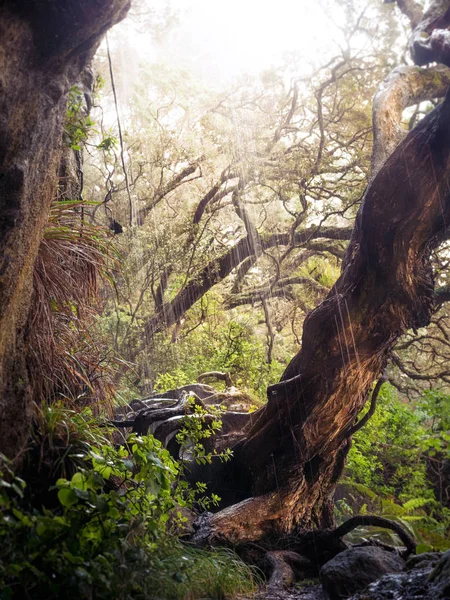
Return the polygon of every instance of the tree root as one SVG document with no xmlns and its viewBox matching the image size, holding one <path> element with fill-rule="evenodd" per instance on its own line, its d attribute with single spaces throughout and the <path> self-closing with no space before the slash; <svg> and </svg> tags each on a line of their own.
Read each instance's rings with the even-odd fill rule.
<svg viewBox="0 0 450 600">
<path fill-rule="evenodd" d="M 393 530 L 399 537 L 406 548 L 400 555 L 404 560 L 411 554 L 415 554 L 416 542 L 408 532 L 398 523 L 385 518 L 372 515 L 359 515 L 349 519 L 334 530 L 322 530 L 302 532 L 295 538 L 289 538 L 282 540 L 282 544 L 291 548 L 287 550 L 267 550 L 253 543 L 247 545 L 257 548 L 259 552 L 264 554 L 263 559 L 260 564 L 267 577 L 267 590 L 274 599 L 282 589 L 291 586 L 297 581 L 307 578 L 317 577 L 320 567 L 342 551 L 351 547 L 374 545 L 381 547 L 385 550 L 393 552 L 398 550 L 394 547 L 374 540 L 360 544 L 346 544 L 341 538 L 359 526 L 376 526 Z"/>
<path fill-rule="evenodd" d="M 143 399 L 133 399 L 128 406 L 116 410 L 116 418 L 107 423 L 120 429 L 129 428 L 139 435 L 145 435 L 150 431 L 166 448 L 178 430 L 182 427 L 184 418 L 189 415 L 195 417 L 195 407 L 200 407 L 206 412 L 202 416 L 205 426 L 209 425 L 216 417 L 207 413 L 208 405 L 249 400 L 245 394 L 233 392 L 219 392 L 210 386 L 202 384 L 193 384 L 159 394 L 155 394 Z M 251 418 L 251 414 L 247 412 L 226 411 L 221 417 L 222 425 L 221 434 L 228 434 L 242 429 Z M 194 403 L 188 402 L 188 398 L 194 398 Z"/>
<path fill-rule="evenodd" d="M 139 406 L 145 405 L 135 412 L 127 415 L 128 418 L 124 420 L 113 420 L 109 423 L 119 428 L 132 427 L 132 431 L 140 435 L 146 435 L 151 427 L 158 423 L 165 423 L 171 418 L 184 416 L 193 410 L 194 406 L 199 406 L 205 409 L 204 403 L 195 393 L 189 394 L 183 390 L 181 393 L 171 398 L 161 397 L 139 401 Z M 157 437 L 157 426 L 150 431 Z M 190 405 L 187 398 L 194 398 L 194 404 Z M 168 401 L 173 403 L 167 404 Z"/>
<path fill-rule="evenodd" d="M 417 542 L 401 524 L 397 522 L 380 516 L 372 515 L 358 515 L 350 518 L 332 532 L 332 536 L 341 538 L 359 526 L 376 526 L 392 530 L 396 533 L 405 546 L 405 551 L 400 555 L 405 559 L 410 555 L 416 553 Z"/>
<path fill-rule="evenodd" d="M 313 563 L 305 557 L 295 552 L 286 550 L 280 550 L 267 552 L 264 558 L 265 562 L 271 571 L 267 584 L 269 591 L 274 591 L 283 587 L 289 587 L 296 581 L 303 579 L 307 577 L 316 576 L 318 572 Z"/>
<path fill-rule="evenodd" d="M 233 383 L 230 372 L 209 371 L 211 372 L 207 372 L 200 374 L 197 378 L 197 382 L 202 383 L 206 379 L 215 379 L 224 381 L 227 388 L 233 387 Z"/>
<path fill-rule="evenodd" d="M 297 552 L 322 565 L 342 551 L 351 546 L 342 540 L 342 538 L 356 528 L 362 526 L 374 526 L 389 529 L 395 532 L 405 546 L 405 550 L 400 552 L 400 556 L 405 559 L 411 554 L 415 554 L 417 544 L 415 540 L 400 523 L 388 519 L 380 516 L 372 515 L 357 515 L 349 519 L 335 529 L 331 530 L 323 530 L 299 532 L 293 540 L 291 548 Z M 394 550 L 394 548 L 384 545 L 384 549 Z"/>
</svg>

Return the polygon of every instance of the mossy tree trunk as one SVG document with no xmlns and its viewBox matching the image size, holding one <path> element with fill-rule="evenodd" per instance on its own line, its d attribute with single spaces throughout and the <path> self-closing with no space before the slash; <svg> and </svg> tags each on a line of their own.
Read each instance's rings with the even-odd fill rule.
<svg viewBox="0 0 450 600">
<path fill-rule="evenodd" d="M 104 33 L 127 13 L 130 0 L 68 0 L 33 0 L 25 3 L 5 0 L 0 6 L 0 200 L 2 205 L 0 224 L 0 451 L 12 457 L 19 455 L 28 435 L 32 402 L 25 358 L 26 336 L 25 327 L 31 292 L 33 267 L 55 189 L 61 153 L 62 132 L 66 106 L 66 94 L 93 55 Z"/>
</svg>

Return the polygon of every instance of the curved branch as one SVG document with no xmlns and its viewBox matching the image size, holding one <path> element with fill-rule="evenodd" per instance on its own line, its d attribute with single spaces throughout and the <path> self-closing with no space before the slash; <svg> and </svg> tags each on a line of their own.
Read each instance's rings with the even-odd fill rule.
<svg viewBox="0 0 450 600">
<path fill-rule="evenodd" d="M 238 266 L 246 259 L 255 255 L 255 242 L 249 235 L 242 239 L 226 253 L 211 261 L 198 273 L 188 283 L 171 301 L 164 304 L 161 310 L 148 320 L 144 326 L 145 335 L 150 337 L 175 323 L 208 291 L 215 285 L 223 280 Z M 328 227 L 330 228 L 311 228 L 296 233 L 294 237 L 294 243 L 299 246 L 308 243 L 314 239 L 322 238 L 336 240 L 349 240 L 352 232 L 351 228 Z M 287 246 L 292 243 L 291 233 L 275 234 L 260 240 L 262 250 L 278 246 Z"/>
<path fill-rule="evenodd" d="M 399 369 L 403 373 L 412 379 L 418 381 L 430 381 L 435 378 L 442 379 L 446 377 L 450 376 L 450 369 L 443 370 L 437 374 L 429 375 L 422 375 L 417 372 L 413 371 L 404 365 L 399 356 L 394 352 L 391 354 L 392 361 Z"/>
<path fill-rule="evenodd" d="M 233 387 L 233 382 L 231 378 L 231 374 L 228 372 L 210 371 L 212 372 L 207 372 L 200 374 L 197 378 L 197 382 L 202 383 L 206 379 L 214 378 L 215 379 L 224 381 L 227 387 Z"/>
<path fill-rule="evenodd" d="M 362 526 L 375 526 L 389 529 L 395 532 L 406 547 L 406 551 L 403 557 L 405 558 L 411 554 L 415 554 L 417 543 L 415 540 L 400 523 L 390 520 L 386 518 L 374 515 L 357 515 L 350 518 L 330 533 L 331 536 L 335 538 L 341 538 L 356 528 Z"/>
<path fill-rule="evenodd" d="M 444 64 L 450 67 L 450 33 L 448 30 L 450 23 L 450 0 L 433 0 L 414 31 L 411 47 L 411 55 L 416 65 L 426 65 L 435 62 Z"/>
<path fill-rule="evenodd" d="M 165 185 L 157 191 L 148 205 L 138 210 L 136 214 L 136 223 L 141 226 L 147 216 L 167 195 L 182 185 L 190 182 L 201 177 L 201 174 L 191 178 L 187 179 L 190 175 L 195 173 L 199 166 L 198 161 L 188 166 L 178 173 Z"/>
<path fill-rule="evenodd" d="M 233 192 L 236 186 L 232 186 L 221 190 L 222 185 L 233 179 L 237 179 L 237 174 L 231 170 L 231 166 L 228 166 L 222 173 L 219 180 L 202 198 L 197 206 L 193 219 L 194 224 L 198 224 L 202 217 L 206 208 L 210 202 L 215 202 Z"/>
<path fill-rule="evenodd" d="M 441 65 L 425 69 L 415 66 L 401 66 L 393 70 L 383 82 L 375 95 L 373 103 L 373 126 L 374 140 L 371 177 L 374 178 L 386 160 L 406 135 L 407 131 L 401 126 L 402 114 L 405 108 L 424 101 L 444 96 L 450 84 L 450 69 Z"/>
<path fill-rule="evenodd" d="M 268 287 L 254 289 L 230 298 L 226 303 L 228 309 L 247 304 L 253 304 L 256 302 L 262 302 L 273 297 L 291 297 L 293 296 L 289 289 L 292 285 L 305 285 L 323 296 L 329 292 L 329 288 L 327 288 L 312 278 L 306 277 L 287 277 L 267 286 Z"/>
<path fill-rule="evenodd" d="M 411 28 L 414 29 L 418 26 L 423 16 L 423 9 L 420 3 L 419 3 L 414 0 L 384 0 L 384 4 L 391 4 L 396 3 L 401 12 L 408 18 L 411 24 Z"/>
<path fill-rule="evenodd" d="M 349 429 L 345 435 L 346 438 L 352 436 L 364 426 L 374 414 L 376 409 L 377 399 L 382 386 L 387 380 L 387 376 L 384 374 L 378 381 L 372 393 L 371 400 L 371 404 L 369 409 L 367 413 L 353 426 Z"/>
<path fill-rule="evenodd" d="M 444 303 L 450 301 L 450 286 L 448 285 L 446 286 L 442 286 L 436 289 L 435 292 L 435 308 L 436 312 Z"/>
</svg>

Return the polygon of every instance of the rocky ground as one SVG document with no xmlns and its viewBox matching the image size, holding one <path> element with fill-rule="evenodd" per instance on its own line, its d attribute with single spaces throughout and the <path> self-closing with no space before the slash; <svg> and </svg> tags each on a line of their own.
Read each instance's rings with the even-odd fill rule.
<svg viewBox="0 0 450 600">
<path fill-rule="evenodd" d="M 268 586 L 261 590 L 253 600 L 450 600 L 450 553 L 430 552 L 411 557 L 405 562 L 398 554 L 375 548 L 359 548 L 355 547 L 341 553 L 322 567 L 320 580 L 300 582 L 288 588 Z"/>
<path fill-rule="evenodd" d="M 318 581 L 312 582 L 303 582 L 287 588 L 283 588 L 275 590 L 268 588 L 261 589 L 259 593 L 250 599 L 242 596 L 234 600 L 325 600 L 325 598 L 322 587 Z"/>
</svg>

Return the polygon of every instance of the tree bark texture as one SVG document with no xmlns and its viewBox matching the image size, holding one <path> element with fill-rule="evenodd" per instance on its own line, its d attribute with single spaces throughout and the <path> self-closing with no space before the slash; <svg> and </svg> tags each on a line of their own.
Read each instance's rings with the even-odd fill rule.
<svg viewBox="0 0 450 600">
<path fill-rule="evenodd" d="M 63 0 L 56 2 L 49 0 L 33 0 L 26 3 L 10 1 L 2 2 L 0 9 L 0 198 L 2 205 L 0 221 L 0 451 L 14 458 L 19 453 L 28 435 L 32 401 L 24 355 L 26 341 L 24 327 L 29 307 L 33 268 L 51 201 L 54 195 L 61 152 L 62 132 L 66 107 L 66 94 L 94 54 L 104 32 L 126 15 L 130 0 Z"/>
<path fill-rule="evenodd" d="M 372 155 L 371 176 L 373 178 L 390 155 L 407 133 L 406 128 L 401 126 L 402 114 L 405 109 L 426 100 L 443 97 L 450 84 L 450 69 L 443 65 L 438 65 L 428 68 L 422 68 L 417 66 L 403 65 L 393 70 L 380 86 L 373 100 L 373 120 L 374 150 Z"/>
<path fill-rule="evenodd" d="M 208 526 L 200 528 L 198 536 L 224 535 L 235 542 L 287 534 L 293 531 L 331 525 L 330 499 L 343 468 L 357 417 L 365 403 L 373 382 L 382 371 L 398 338 L 409 328 L 415 329 L 428 324 L 434 301 L 434 285 L 430 255 L 444 237 L 450 221 L 450 95 L 407 135 L 400 127 L 402 112 L 407 106 L 442 95 L 449 81 L 446 66 L 427 68 L 401 67 L 393 71 L 382 85 L 374 100 L 374 143 L 372 179 L 360 207 L 340 277 L 324 302 L 305 319 L 301 351 L 292 359 L 279 383 L 268 388 L 268 404 L 255 413 L 241 432 L 226 437 L 235 451 L 231 465 L 216 465 L 205 477 L 213 488 L 226 477 L 229 485 L 220 489 L 227 507 L 210 518 Z M 413 59 L 420 65 L 435 61 L 448 65 L 446 39 L 450 4 L 449 0 L 437 0 L 423 16 L 415 2 L 396 2 L 410 19 L 413 29 Z"/>
<path fill-rule="evenodd" d="M 357 217 L 355 227 L 342 268 L 342 274 L 324 302 L 307 317 L 304 326 L 301 351 L 292 359 L 279 383 L 268 388 L 268 404 L 252 415 L 249 422 L 239 434 L 223 436 L 222 445 L 231 445 L 235 454 L 231 463 L 212 465 L 204 477 L 229 506 L 211 517 L 209 524 L 209 538 L 219 533 L 236 542 L 285 534 L 295 530 L 331 526 L 330 497 L 343 467 L 353 425 L 366 400 L 373 382 L 384 368 L 395 342 L 407 329 L 425 326 L 429 322 L 434 300 L 434 280 L 429 258 L 431 251 L 439 244 L 450 222 L 450 99 L 448 95 L 444 102 L 423 119 L 396 148 L 368 187 Z"/>
</svg>

